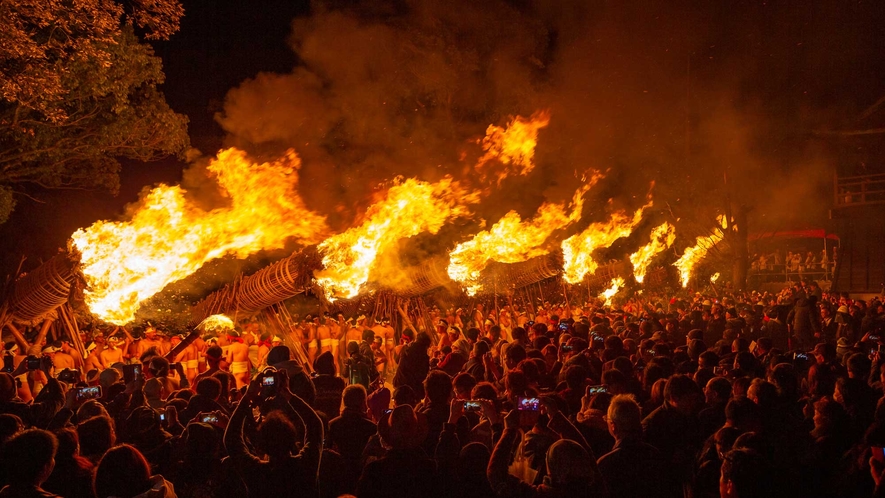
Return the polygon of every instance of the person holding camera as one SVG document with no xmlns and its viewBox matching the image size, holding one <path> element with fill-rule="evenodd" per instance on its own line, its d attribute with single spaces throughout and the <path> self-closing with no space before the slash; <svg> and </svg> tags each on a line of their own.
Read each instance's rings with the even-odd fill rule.
<svg viewBox="0 0 885 498">
<path fill-rule="evenodd" d="M 238 474 L 248 489 L 250 497 L 286 497 L 317 496 L 319 466 L 323 448 L 324 433 L 322 421 L 309 404 L 289 390 L 287 377 L 271 367 L 258 374 L 249 384 L 246 393 L 232 414 L 224 436 L 224 445 Z M 272 411 L 264 415 L 258 423 L 257 436 L 254 446 L 260 450 L 260 456 L 253 454 L 247 445 L 242 432 L 247 417 L 252 417 L 252 409 L 264 404 L 270 398 L 276 398 L 284 403 L 283 409 Z M 305 437 L 301 451 L 297 452 L 297 431 L 292 421 L 299 421 L 303 424 Z"/>
</svg>

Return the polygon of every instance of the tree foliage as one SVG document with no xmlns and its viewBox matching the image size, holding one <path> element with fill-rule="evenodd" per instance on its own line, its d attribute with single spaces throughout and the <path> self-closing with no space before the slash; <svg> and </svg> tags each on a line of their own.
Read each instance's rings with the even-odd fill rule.
<svg viewBox="0 0 885 498">
<path fill-rule="evenodd" d="M 171 111 L 157 85 L 163 82 L 162 64 L 150 46 L 140 40 L 136 33 L 147 39 L 164 39 L 176 31 L 184 10 L 177 0 L 134 0 L 125 2 L 108 0 L 0 0 L 0 89 L 0 189 L 4 193 L 0 208 L 0 221 L 4 220 L 13 205 L 8 193 L 28 183 L 44 187 L 107 188 L 114 191 L 118 185 L 119 157 L 146 161 L 183 152 L 188 145 L 186 130 L 187 118 Z"/>
</svg>

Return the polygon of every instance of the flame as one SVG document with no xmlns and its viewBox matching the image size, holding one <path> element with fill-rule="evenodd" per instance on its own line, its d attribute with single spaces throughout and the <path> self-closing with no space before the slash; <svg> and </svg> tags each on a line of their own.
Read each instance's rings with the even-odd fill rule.
<svg viewBox="0 0 885 498">
<path fill-rule="evenodd" d="M 611 280 L 611 284 L 609 288 L 604 291 L 599 295 L 599 299 L 604 299 L 606 308 L 611 306 L 613 297 L 616 295 L 625 284 L 625 280 L 621 277 L 616 277 Z"/>
<path fill-rule="evenodd" d="M 447 221 L 469 214 L 467 204 L 478 202 L 479 195 L 468 191 L 448 176 L 442 180 L 433 184 L 413 179 L 409 179 L 390 188 L 385 199 L 369 207 L 362 224 L 330 238 L 320 244 L 318 248 L 323 256 L 324 270 L 315 273 L 317 282 L 323 287 L 329 300 L 355 297 L 367 280 L 378 255 L 394 247 L 399 240 L 427 232 L 435 234 Z"/>
<path fill-rule="evenodd" d="M 204 332 L 217 332 L 234 329 L 235 325 L 232 319 L 225 315 L 218 314 L 216 315 L 212 315 L 206 318 L 198 324 L 196 328 Z"/>
<path fill-rule="evenodd" d="M 600 248 L 607 248 L 619 238 L 629 236 L 634 228 L 641 221 L 644 211 L 652 205 L 651 200 L 646 205 L 636 210 L 632 217 L 628 216 L 624 211 L 615 212 L 607 222 L 599 222 L 591 224 L 583 231 L 564 240 L 561 245 L 564 260 L 563 269 L 563 277 L 569 283 L 575 284 L 581 282 L 586 275 L 595 273 L 599 265 L 592 257 L 593 251 Z"/>
<path fill-rule="evenodd" d="M 720 274 L 721 273 L 717 272 L 716 273 L 710 276 L 710 282 L 712 283 L 714 283 L 719 280 Z"/>
<path fill-rule="evenodd" d="M 533 218 L 525 221 L 514 211 L 510 211 L 489 230 L 480 232 L 471 239 L 458 245 L 450 253 L 450 263 L 447 269 L 448 274 L 452 280 L 463 283 L 468 295 L 474 295 L 483 287 L 479 282 L 480 274 L 490 261 L 505 263 L 514 263 L 550 253 L 545 243 L 553 232 L 577 222 L 580 218 L 583 206 L 583 195 L 601 178 L 601 174 L 595 174 L 574 193 L 571 204 L 567 208 L 566 203 L 544 203 Z"/>
<path fill-rule="evenodd" d="M 531 172 L 534 168 L 534 154 L 537 143 L 539 129 L 548 126 L 550 119 L 550 114 L 547 110 L 536 111 L 529 119 L 518 116 L 514 117 L 505 128 L 490 124 L 486 131 L 486 135 L 480 142 L 485 153 L 478 161 L 475 167 L 477 171 L 481 173 L 484 181 L 492 173 L 491 169 L 496 159 L 506 166 L 496 173 L 498 185 L 512 173 L 524 176 Z"/>
<path fill-rule="evenodd" d="M 648 267 L 655 255 L 668 248 L 672 245 L 675 240 L 675 226 L 665 222 L 652 230 L 649 243 L 641 248 L 630 256 L 630 260 L 633 265 L 634 271 L 634 278 L 638 283 L 642 283 Z"/>
<path fill-rule="evenodd" d="M 673 265 L 677 267 L 680 273 L 681 282 L 683 287 L 687 287 L 694 267 L 707 253 L 716 244 L 723 239 L 724 235 L 723 230 L 727 227 L 726 220 L 724 215 L 720 215 L 717 220 L 722 229 L 716 228 L 711 235 L 698 237 L 694 246 L 687 248 L 683 254 Z"/>
<path fill-rule="evenodd" d="M 182 187 L 161 185 L 149 192 L 129 221 L 118 222 L 100 221 L 72 234 L 72 244 L 81 254 L 82 269 L 88 285 L 85 295 L 86 302 L 92 312 L 105 321 L 122 325 L 132 321 L 140 303 L 160 291 L 168 284 L 192 274 L 206 262 L 230 254 L 243 258 L 260 250 L 281 248 L 290 237 L 301 243 L 312 243 L 320 240 L 328 231 L 324 217 L 308 210 L 297 192 L 300 158 L 291 150 L 279 160 L 260 164 L 250 162 L 243 151 L 233 148 L 219 152 L 207 168 L 230 201 L 229 206 L 206 211 L 187 199 Z"/>
</svg>

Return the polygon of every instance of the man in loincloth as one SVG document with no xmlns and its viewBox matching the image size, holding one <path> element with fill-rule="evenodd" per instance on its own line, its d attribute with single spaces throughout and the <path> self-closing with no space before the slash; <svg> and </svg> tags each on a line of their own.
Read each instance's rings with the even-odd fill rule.
<svg viewBox="0 0 885 498">
<path fill-rule="evenodd" d="M 319 343 L 319 353 L 328 352 L 332 352 L 332 346 L 331 329 L 328 324 L 329 320 L 328 314 L 324 315 L 321 320 L 318 316 L 315 320 L 317 324 L 316 329 L 316 337 Z"/>
<path fill-rule="evenodd" d="M 227 330 L 227 339 L 229 343 L 226 353 L 226 360 L 230 366 L 230 373 L 235 377 L 237 385 L 237 389 L 249 384 L 250 378 L 251 364 L 249 358 L 249 347 L 243 342 L 239 332 L 235 330 Z"/>
</svg>

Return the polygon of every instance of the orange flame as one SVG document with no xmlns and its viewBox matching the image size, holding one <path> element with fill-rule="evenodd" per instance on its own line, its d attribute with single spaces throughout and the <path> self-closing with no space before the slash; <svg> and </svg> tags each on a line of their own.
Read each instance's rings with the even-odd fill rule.
<svg viewBox="0 0 885 498">
<path fill-rule="evenodd" d="M 611 280 L 611 284 L 609 288 L 604 291 L 599 295 L 599 299 L 604 299 L 606 308 L 612 306 L 612 299 L 620 290 L 625 284 L 625 280 L 621 277 L 616 277 Z"/>
<path fill-rule="evenodd" d="M 653 229 L 650 236 L 650 242 L 631 255 L 630 260 L 634 269 L 634 278 L 638 283 L 642 283 L 648 267 L 655 255 L 668 248 L 672 245 L 675 240 L 675 227 L 666 222 L 661 225 Z"/>
<path fill-rule="evenodd" d="M 593 274 L 598 268 L 598 263 L 593 259 L 592 254 L 596 249 L 609 247 L 619 238 L 629 236 L 641 220 L 645 210 L 651 206 L 653 202 L 649 201 L 646 205 L 636 210 L 632 217 L 621 211 L 615 212 L 607 222 L 599 222 L 591 224 L 583 231 L 564 240 L 561 245 L 564 260 L 563 269 L 563 278 L 569 283 L 573 284 L 580 283 L 589 274 Z"/>
<path fill-rule="evenodd" d="M 92 312 L 105 321 L 121 325 L 132 321 L 140 303 L 160 291 L 168 284 L 192 274 L 208 261 L 230 254 L 243 258 L 260 250 L 281 248 L 290 237 L 301 243 L 314 243 L 328 233 L 324 217 L 308 210 L 297 192 L 299 159 L 293 150 L 277 161 L 259 164 L 250 162 L 243 151 L 232 148 L 220 152 L 207 168 L 230 201 L 229 206 L 206 211 L 187 199 L 182 187 L 161 185 L 148 193 L 129 221 L 117 222 L 99 221 L 72 234 L 72 244 L 81 254 L 82 270 L 89 286 L 85 293 L 86 302 Z"/>
<path fill-rule="evenodd" d="M 727 227 L 726 220 L 724 215 L 720 215 L 717 220 L 722 229 L 716 228 L 711 235 L 698 237 L 694 246 L 687 248 L 683 254 L 673 265 L 677 267 L 680 273 L 681 282 L 683 287 L 687 287 L 690 280 L 692 271 L 695 266 L 707 253 L 711 248 L 724 238 L 723 230 Z"/>
<path fill-rule="evenodd" d="M 385 199 L 369 207 L 362 224 L 330 238 L 320 244 L 318 248 L 323 256 L 324 270 L 315 273 L 317 282 L 323 287 L 329 300 L 355 297 L 363 284 L 367 281 L 377 257 L 385 251 L 394 247 L 399 240 L 417 235 L 423 232 L 437 233 L 447 221 L 469 214 L 467 204 L 478 202 L 479 195 L 468 191 L 449 177 L 433 184 L 413 179 L 409 179 L 390 188 Z"/>
<path fill-rule="evenodd" d="M 539 130 L 547 126 L 550 120 L 550 111 L 542 110 L 536 112 L 528 119 L 517 116 L 510 121 L 506 127 L 491 125 L 487 128 L 486 135 L 480 142 L 485 153 L 478 161 L 475 169 L 482 174 L 483 181 L 491 174 L 492 164 L 497 160 L 506 166 L 496 173 L 498 185 L 512 173 L 524 176 L 531 172 L 535 167 L 534 156 Z"/>
<path fill-rule="evenodd" d="M 720 274 L 721 273 L 717 272 L 710 276 L 710 282 L 713 283 L 717 282 L 720 276 Z"/>
<path fill-rule="evenodd" d="M 479 282 L 480 274 L 490 261 L 505 263 L 514 263 L 550 253 L 545 243 L 554 231 L 565 228 L 579 220 L 583 206 L 583 196 L 602 176 L 595 173 L 584 185 L 576 191 L 568 210 L 565 203 L 544 203 L 533 218 L 525 221 L 514 211 L 510 211 L 489 230 L 480 232 L 471 239 L 458 245 L 450 253 L 450 262 L 447 271 L 452 280 L 463 283 L 468 295 L 474 295 L 483 287 Z"/>
</svg>

